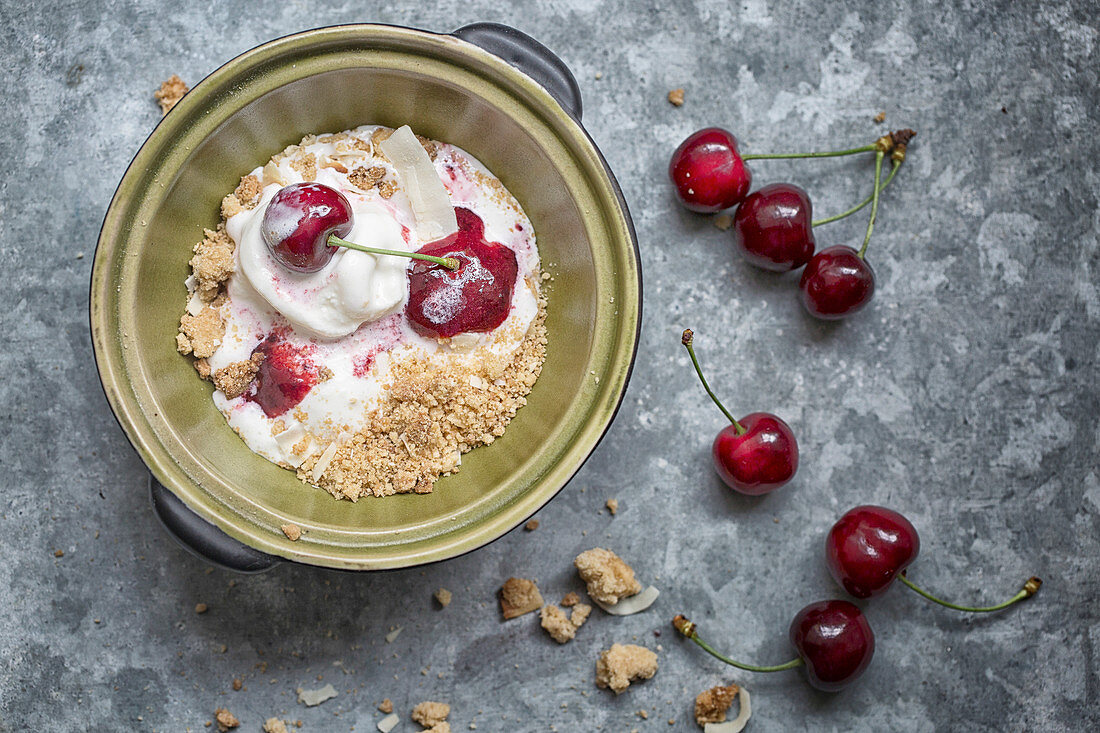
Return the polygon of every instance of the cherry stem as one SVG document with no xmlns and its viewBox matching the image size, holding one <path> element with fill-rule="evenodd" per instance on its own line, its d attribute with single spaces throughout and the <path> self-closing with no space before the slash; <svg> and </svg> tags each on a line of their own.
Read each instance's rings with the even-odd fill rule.
<svg viewBox="0 0 1100 733">
<path fill-rule="evenodd" d="M 444 258 L 412 252 L 408 252 L 364 246 L 344 240 L 334 235 L 330 235 L 328 241 L 329 245 L 341 247 L 372 254 L 404 257 L 432 262 L 455 271 L 461 263 L 455 258 L 450 257 Z"/>
<path fill-rule="evenodd" d="M 1006 608 L 1037 593 L 1042 583 L 1041 579 L 1037 577 L 1032 577 L 1028 579 L 1020 591 L 1010 599 L 997 605 L 985 607 L 970 607 L 947 602 L 921 589 L 906 577 L 905 573 L 901 573 L 897 577 L 905 585 L 927 599 L 946 607 L 959 611 L 977 613 L 995 612 Z"/>
<path fill-rule="evenodd" d="M 815 227 L 840 220 L 858 212 L 873 202 L 874 196 L 873 194 L 854 207 L 844 212 L 822 219 L 812 221 L 810 226 Z M 892 164 L 892 168 L 889 174 L 878 189 L 879 192 L 885 190 L 895 176 L 903 161 L 894 159 Z"/>
<path fill-rule="evenodd" d="M 885 154 L 881 149 L 876 154 L 874 185 L 872 197 L 871 212 L 865 237 L 861 248 L 857 254 L 859 258 L 863 259 L 870 240 L 876 219 L 879 200 L 881 172 L 883 159 Z"/>
<path fill-rule="evenodd" d="M 673 620 L 674 627 L 684 636 L 688 638 L 714 657 L 725 663 L 743 670 L 754 672 L 776 672 L 795 668 L 803 665 L 803 660 L 799 657 L 782 664 L 769 666 L 752 665 L 736 661 L 725 656 L 718 652 L 697 635 L 695 624 L 681 615 L 677 615 Z"/>
<path fill-rule="evenodd" d="M 746 430 L 729 412 L 723 405 L 711 389 L 707 381 L 704 376 L 693 348 L 693 333 L 691 329 L 686 329 L 682 335 L 682 342 L 688 351 L 696 372 L 706 391 L 712 400 L 733 425 L 737 435 L 741 435 L 745 434 Z"/>
<path fill-rule="evenodd" d="M 836 151 L 802 153 L 780 154 L 748 154 L 741 156 L 743 161 L 762 159 L 791 159 L 835 157 L 844 156 L 874 151 L 879 148 L 874 144 L 849 149 Z"/>
</svg>

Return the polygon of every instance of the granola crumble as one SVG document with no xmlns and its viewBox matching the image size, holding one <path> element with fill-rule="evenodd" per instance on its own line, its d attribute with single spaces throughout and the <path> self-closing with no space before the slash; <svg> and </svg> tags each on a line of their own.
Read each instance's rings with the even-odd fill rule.
<svg viewBox="0 0 1100 733">
<path fill-rule="evenodd" d="M 224 708 L 218 708 L 215 712 L 215 719 L 219 732 L 224 733 L 233 728 L 237 728 L 240 724 L 239 720 L 231 712 Z"/>
<path fill-rule="evenodd" d="M 389 698 L 385 698 L 377 707 L 379 711 L 388 714 L 393 712 L 393 703 Z"/>
<path fill-rule="evenodd" d="M 667 98 L 670 104 L 674 106 L 679 107 L 683 105 L 685 100 L 685 90 L 682 88 L 677 88 L 668 92 Z"/>
<path fill-rule="evenodd" d="M 162 111 L 162 116 L 167 114 L 189 90 L 189 86 L 176 74 L 174 74 L 161 84 L 158 90 L 153 93 Z"/>
<path fill-rule="evenodd" d="M 738 685 L 732 684 L 728 686 L 717 686 L 701 693 L 696 697 L 694 709 L 695 720 L 701 727 L 707 723 L 717 723 L 726 721 L 726 714 L 739 691 Z"/>
<path fill-rule="evenodd" d="M 601 548 L 595 548 L 579 554 L 573 563 L 586 584 L 589 596 L 601 603 L 608 605 L 615 605 L 621 598 L 637 594 L 643 588 L 635 578 L 633 569 L 612 551 Z"/>
<path fill-rule="evenodd" d="M 450 712 L 450 705 L 445 703 L 430 701 L 424 701 L 414 707 L 411 714 L 412 719 L 431 733 L 450 733 L 450 725 L 446 720 Z"/>
<path fill-rule="evenodd" d="M 249 359 L 234 363 L 213 372 L 212 379 L 215 386 L 223 392 L 228 399 L 232 399 L 244 393 L 252 382 L 260 367 L 265 357 L 263 353 L 255 353 Z"/>
<path fill-rule="evenodd" d="M 511 577 L 502 586 L 499 593 L 502 614 L 505 620 L 512 619 L 539 609 L 543 604 L 543 599 L 535 582 L 527 579 Z"/>
<path fill-rule="evenodd" d="M 571 614 L 568 618 L 562 609 L 554 605 L 547 605 L 542 608 L 540 614 L 540 626 L 546 630 L 553 639 L 560 644 L 566 643 L 574 638 L 577 630 L 583 625 L 591 612 L 592 607 L 585 604 L 577 604 L 573 609 Z"/>
<path fill-rule="evenodd" d="M 596 665 L 596 686 L 602 689 L 609 688 L 617 694 L 627 689 L 633 681 L 652 679 L 657 671 L 658 663 L 656 654 L 650 650 L 637 645 L 622 645 L 617 643 L 601 653 Z"/>
</svg>

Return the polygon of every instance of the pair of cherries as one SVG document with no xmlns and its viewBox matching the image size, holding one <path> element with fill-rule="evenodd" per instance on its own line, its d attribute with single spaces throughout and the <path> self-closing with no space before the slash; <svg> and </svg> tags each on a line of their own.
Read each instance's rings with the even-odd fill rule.
<svg viewBox="0 0 1100 733">
<path fill-rule="evenodd" d="M 826 561 L 832 576 L 852 596 L 863 599 L 882 594 L 897 579 L 927 599 L 953 609 L 968 612 L 992 612 L 1001 610 L 1033 595 L 1039 590 L 1042 581 L 1036 577 L 1029 578 L 1019 592 L 1006 602 L 986 607 L 964 606 L 944 601 L 921 589 L 906 577 L 905 570 L 918 557 L 920 544 L 918 532 L 904 516 L 887 508 L 875 506 L 859 506 L 846 513 L 834 524 L 826 538 Z M 856 680 L 870 664 L 875 648 L 874 634 L 863 612 L 850 601 L 833 599 L 810 604 L 797 613 L 789 628 L 789 637 L 799 656 L 784 664 L 766 667 L 741 663 L 718 653 L 699 637 L 694 624 L 680 615 L 672 621 L 678 631 L 717 658 L 733 666 L 750 671 L 769 672 L 805 666 L 809 683 L 815 688 L 826 691 L 838 691 Z"/>
<path fill-rule="evenodd" d="M 805 267 L 799 282 L 800 301 L 811 315 L 828 321 L 843 318 L 863 308 L 874 297 L 875 274 L 864 258 L 877 213 L 879 192 L 890 182 L 904 160 L 906 147 L 914 133 L 908 129 L 881 137 L 871 145 L 841 151 L 822 153 L 765 155 L 741 155 L 734 135 L 716 126 L 692 133 L 674 152 L 668 170 L 680 201 L 691 211 L 711 214 L 737 205 L 732 224 L 735 246 L 750 263 L 770 271 L 785 272 Z M 818 221 L 812 220 L 812 204 L 805 190 L 791 183 L 775 183 L 749 194 L 753 177 L 745 161 L 759 159 L 833 157 L 873 151 L 876 155 L 874 187 L 871 197 L 844 213 Z M 817 251 L 812 227 L 841 219 L 869 205 L 873 206 L 867 232 L 860 250 L 839 244 Z M 889 152 L 893 167 L 885 182 L 880 185 L 882 160 Z"/>
<path fill-rule="evenodd" d="M 326 266 L 340 247 L 381 255 L 407 257 L 415 260 L 409 270 L 409 298 L 406 314 L 415 330 L 424 335 L 443 339 L 464 332 L 488 332 L 500 325 L 508 315 L 518 272 L 518 264 L 514 251 L 504 245 L 485 240 L 483 222 L 473 211 L 460 207 L 455 208 L 458 231 L 443 239 L 427 244 L 415 253 L 362 246 L 342 239 L 353 230 L 353 213 L 350 201 L 338 190 L 317 182 L 302 182 L 283 187 L 271 200 L 264 213 L 261 231 L 263 239 L 272 257 L 288 270 L 299 273 L 317 272 Z"/>
</svg>

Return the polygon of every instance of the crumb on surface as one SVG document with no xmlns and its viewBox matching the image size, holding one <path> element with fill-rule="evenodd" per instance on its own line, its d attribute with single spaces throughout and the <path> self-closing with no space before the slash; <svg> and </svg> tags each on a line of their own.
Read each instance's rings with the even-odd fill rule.
<svg viewBox="0 0 1100 733">
<path fill-rule="evenodd" d="M 606 506 L 609 511 L 612 515 L 616 515 L 618 510 L 619 504 L 617 499 L 613 498 L 609 498 L 606 502 Z"/>
<path fill-rule="evenodd" d="M 701 693 L 695 698 L 694 714 L 696 722 L 701 726 L 707 723 L 717 723 L 725 721 L 727 712 L 740 689 L 735 683 L 728 686 L 717 686 Z"/>
<path fill-rule="evenodd" d="M 563 598 L 560 605 L 564 607 L 569 607 L 576 606 L 580 601 L 579 595 L 575 592 L 570 591 Z"/>
<path fill-rule="evenodd" d="M 58 549 L 53 552 L 55 558 L 60 558 L 64 556 L 64 551 L 60 549 Z"/>
<path fill-rule="evenodd" d="M 189 90 L 189 86 L 176 74 L 174 74 L 165 81 L 162 82 L 158 90 L 153 93 L 162 111 L 162 116 L 168 113 Z"/>
<path fill-rule="evenodd" d="M 203 358 L 211 356 L 220 344 L 225 331 L 225 325 L 224 320 L 219 310 L 210 306 L 205 306 L 198 314 L 193 316 L 189 313 L 185 313 L 181 318 L 177 340 L 177 350 L 184 354 L 192 354 L 197 358 Z"/>
<path fill-rule="evenodd" d="M 414 707 L 411 714 L 412 720 L 434 733 L 449 733 L 450 727 L 446 720 L 450 712 L 450 704 L 433 701 L 424 701 Z"/>
<path fill-rule="evenodd" d="M 196 604 L 194 610 L 196 614 L 205 614 L 208 610 L 208 605 L 200 602 Z"/>
<path fill-rule="evenodd" d="M 265 733 L 288 733 L 287 727 L 284 721 L 275 717 L 271 717 L 265 721 L 262 728 Z"/>
<path fill-rule="evenodd" d="M 240 724 L 238 718 L 225 708 L 217 708 L 214 714 L 218 729 L 223 733 L 233 728 L 237 728 Z"/>
<path fill-rule="evenodd" d="M 393 712 L 393 703 L 389 698 L 385 698 L 377 707 L 379 711 L 388 714 Z"/>
<path fill-rule="evenodd" d="M 713 218 L 713 225 L 720 230 L 725 231 L 729 230 L 732 226 L 733 220 L 732 216 L 728 214 L 720 214 Z"/>
<path fill-rule="evenodd" d="M 227 399 L 234 399 L 245 392 L 255 377 L 265 357 L 264 353 L 258 352 L 251 355 L 250 359 L 232 363 L 213 372 L 212 379 L 216 388 L 222 391 Z"/>
<path fill-rule="evenodd" d="M 585 604 L 577 604 L 573 609 L 571 615 L 567 617 L 564 611 L 557 606 L 551 604 L 543 607 L 540 612 L 540 626 L 548 632 L 551 637 L 560 644 L 566 643 L 574 638 L 577 630 L 584 624 L 593 608 Z"/>
<path fill-rule="evenodd" d="M 637 645 L 622 645 L 617 643 L 601 653 L 596 665 L 596 686 L 602 689 L 609 688 L 617 694 L 628 688 L 633 681 L 651 679 L 658 670 L 657 656 L 653 651 Z"/>
<path fill-rule="evenodd" d="M 434 597 L 441 607 L 445 608 L 449 605 L 452 599 L 452 592 L 444 588 L 440 588 L 435 592 Z"/>
<path fill-rule="evenodd" d="M 533 531 L 537 530 L 540 525 L 540 521 L 536 519 L 532 519 L 527 521 L 523 528 L 527 531 Z"/>
<path fill-rule="evenodd" d="M 292 541 L 297 541 L 302 536 L 302 532 L 299 526 L 292 523 L 282 524 L 280 528 L 286 537 Z"/>
<path fill-rule="evenodd" d="M 543 599 L 535 582 L 527 579 L 511 577 L 504 583 L 499 592 L 501 609 L 504 619 L 512 619 L 539 609 L 543 604 Z"/>
<path fill-rule="evenodd" d="M 570 616 L 570 623 L 576 628 L 580 628 L 588 618 L 592 610 L 592 606 L 583 603 L 579 603 L 574 606 Z"/>
<path fill-rule="evenodd" d="M 884 122 L 886 118 L 886 111 L 882 111 L 875 115 L 873 119 L 874 123 L 880 123 L 880 124 Z"/>
<path fill-rule="evenodd" d="M 668 92 L 667 99 L 674 106 L 679 107 L 683 105 L 685 100 L 684 96 L 685 92 L 683 88 L 677 88 Z"/>
<path fill-rule="evenodd" d="M 232 682 L 231 686 L 234 691 L 240 691 L 243 687 L 243 680 L 240 678 L 234 678 Z"/>
<path fill-rule="evenodd" d="M 635 594 L 641 591 L 642 587 L 635 577 L 633 569 L 612 551 L 601 548 L 593 548 L 578 555 L 575 559 L 574 564 L 586 585 L 589 596 L 601 603 L 613 605 L 621 599 Z"/>
</svg>

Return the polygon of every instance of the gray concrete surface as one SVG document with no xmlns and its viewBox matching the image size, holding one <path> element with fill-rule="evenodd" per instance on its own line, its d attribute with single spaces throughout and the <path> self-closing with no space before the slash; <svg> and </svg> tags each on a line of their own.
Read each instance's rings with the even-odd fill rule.
<svg viewBox="0 0 1100 733">
<path fill-rule="evenodd" d="M 269 715 L 302 720 L 305 731 L 374 730 L 377 701 L 391 697 L 410 732 L 409 709 L 422 698 L 450 701 L 455 731 L 689 731 L 691 698 L 707 685 L 736 679 L 754 692 L 752 731 L 1082 730 L 1100 726 L 1098 691 L 1100 508 L 1098 358 L 1098 23 L 1090 3 L 832 3 L 826 13 L 807 3 L 547 0 L 540 2 L 89 2 L 25 3 L 2 0 L 0 229 L 2 352 L 0 356 L 0 588 L 0 731 L 203 730 L 215 707 L 228 706 L 251 732 Z M 212 570 L 177 547 L 156 523 L 147 502 L 147 474 L 108 411 L 93 366 L 86 314 L 88 273 L 101 216 L 133 153 L 160 117 L 150 93 L 173 72 L 194 83 L 226 60 L 272 37 L 319 25 L 375 20 L 445 31 L 481 18 L 516 24 L 562 55 L 581 83 L 589 128 L 621 181 L 638 226 L 646 283 L 644 328 L 635 373 L 618 420 L 583 471 L 541 514 L 538 532 L 517 531 L 479 552 L 425 569 L 357 576 L 286 566 L 249 578 Z M 804 316 L 794 298 L 794 278 L 762 274 L 733 258 L 726 234 L 675 206 L 664 172 L 670 152 L 687 133 L 713 123 L 733 129 L 753 152 L 856 144 L 894 125 L 920 130 L 906 168 L 886 197 L 870 255 L 880 288 L 870 311 L 841 325 L 825 326 Z M 989 602 L 1008 595 L 1032 572 L 1047 579 L 1038 598 L 990 619 L 932 608 L 901 587 L 864 606 L 878 637 L 878 652 L 864 680 L 839 695 L 815 694 L 798 674 L 754 675 L 723 667 L 672 636 L 668 618 L 683 610 L 731 655 L 773 663 L 788 658 L 787 623 L 803 603 L 840 594 L 822 565 L 822 536 L 840 512 L 866 501 L 886 504 L 907 514 L 922 532 L 923 552 L 911 576 L 950 597 Z M 569 559 L 594 544 L 615 548 L 664 591 L 655 610 L 626 619 L 597 616 L 564 648 L 549 641 L 532 617 L 502 624 L 493 608 L 494 590 L 510 574 L 537 578 L 549 598 L 578 588 Z M 748 500 L 725 491 L 708 466 L 709 441 L 723 423 L 695 381 L 677 338 L 683 327 L 696 327 L 701 358 L 734 412 L 773 409 L 792 423 L 803 446 L 803 463 L 794 484 L 764 499 Z M 758 183 L 791 178 L 812 192 L 817 212 L 839 212 L 870 190 L 868 161 L 754 164 Z M 596 652 L 613 641 L 636 641 L 660 650 L 660 673 L 616 698 L 592 684 Z M 293 690 L 333 682 L 340 695 L 316 709 L 298 706 Z M 822 244 L 858 241 L 865 221 L 857 217 L 818 232 Z M 442 585 L 455 592 L 449 609 L 434 608 L 431 593 Z M 664 94 L 682 85 L 688 102 L 673 109 Z M 600 511 L 609 496 L 621 501 L 618 517 Z M 394 623 L 405 628 L 391 645 L 382 638 Z"/>
</svg>

